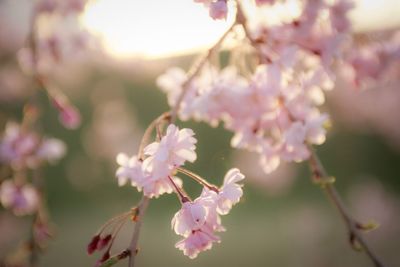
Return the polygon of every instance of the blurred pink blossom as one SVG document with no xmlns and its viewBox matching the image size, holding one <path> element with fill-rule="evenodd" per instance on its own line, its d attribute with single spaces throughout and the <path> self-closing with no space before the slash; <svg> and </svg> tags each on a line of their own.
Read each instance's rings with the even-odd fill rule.
<svg viewBox="0 0 400 267">
<path fill-rule="evenodd" d="M 16 215 L 20 216 L 34 213 L 37 210 L 39 202 L 39 197 L 38 193 L 35 188 L 31 185 L 27 184 L 20 186 L 16 185 L 13 181 L 7 180 L 2 182 L 0 186 L 0 199 L 1 203 L 4 207 L 12 210 Z"/>
</svg>

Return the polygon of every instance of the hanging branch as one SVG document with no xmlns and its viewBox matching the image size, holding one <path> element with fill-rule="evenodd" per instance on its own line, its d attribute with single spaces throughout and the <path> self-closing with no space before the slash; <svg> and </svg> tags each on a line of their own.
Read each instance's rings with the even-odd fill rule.
<svg viewBox="0 0 400 267">
<path fill-rule="evenodd" d="M 352 217 L 350 213 L 347 209 L 341 198 L 334 185 L 334 179 L 328 175 L 326 171 L 314 149 L 310 145 L 311 156 L 309 160 L 310 168 L 312 173 L 312 177 L 314 182 L 320 185 L 321 189 L 325 192 L 328 197 L 339 212 L 346 225 L 348 229 L 349 235 L 349 239 L 351 244 L 355 249 L 363 251 L 367 254 L 376 267 L 386 267 L 382 262 L 372 250 L 367 243 L 364 238 L 361 230 L 368 230 L 372 228 L 367 225 L 363 225 L 358 222 Z"/>
<path fill-rule="evenodd" d="M 312 146 L 309 144 L 309 149 L 311 154 L 309 162 L 313 177 L 313 181 L 321 186 L 322 189 L 337 209 L 345 222 L 348 229 L 350 242 L 353 248 L 364 251 L 369 257 L 376 267 L 385 267 L 385 266 L 368 245 L 362 235 L 361 230 L 369 230 L 374 227 L 371 225 L 363 225 L 354 220 L 348 211 L 336 189 L 333 184 L 334 182 L 334 178 L 329 176 L 325 170 Z M 239 1 L 237 1 L 237 21 L 242 27 L 251 44 L 259 54 L 260 59 L 261 52 L 259 49 L 259 44 L 252 37 L 248 27 L 246 18 L 244 14 L 243 9 Z"/>
</svg>

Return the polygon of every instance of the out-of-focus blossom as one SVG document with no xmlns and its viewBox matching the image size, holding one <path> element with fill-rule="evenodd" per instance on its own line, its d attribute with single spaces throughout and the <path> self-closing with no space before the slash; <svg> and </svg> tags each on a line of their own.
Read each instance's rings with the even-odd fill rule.
<svg viewBox="0 0 400 267">
<path fill-rule="evenodd" d="M 275 3 L 277 1 L 275 0 L 255 0 L 256 5 L 261 6 L 266 4 L 270 4 L 271 5 Z"/>
<path fill-rule="evenodd" d="M 226 19 L 228 11 L 227 0 L 194 0 L 194 2 L 201 3 L 207 8 L 209 9 L 209 16 L 215 20 L 222 19 Z"/>
<path fill-rule="evenodd" d="M 241 76 L 234 67 L 225 68 L 219 72 L 211 66 L 204 69 L 188 86 L 188 92 L 183 100 L 179 114 L 184 121 L 190 118 L 207 122 L 214 126 L 220 121 L 224 122 L 225 127 L 235 133 L 231 143 L 234 147 L 247 149 L 259 153 L 261 157 L 261 162 L 267 173 L 272 171 L 279 165 L 280 160 L 289 161 L 302 161 L 309 157 L 307 143 L 320 144 L 324 143 L 326 131 L 323 126 L 328 119 L 327 113 L 320 113 L 317 107 L 324 103 L 323 91 L 332 89 L 329 77 L 322 68 L 316 66 L 304 72 L 293 73 L 294 69 L 277 64 L 259 65 L 250 79 Z M 158 83 L 167 93 L 170 104 L 175 102 L 175 96 L 182 91 L 182 80 L 175 77 L 184 77 L 180 71 L 175 70 L 166 73 L 159 78 Z"/>
<path fill-rule="evenodd" d="M 364 88 L 368 85 L 373 87 L 377 84 L 384 84 L 388 81 L 398 81 L 398 75 L 400 67 L 399 61 L 400 57 L 400 32 L 397 31 L 393 33 L 391 37 L 383 43 L 377 42 L 371 42 L 361 45 L 355 45 L 355 47 L 349 50 L 346 55 L 345 61 L 341 70 L 339 70 L 341 75 L 348 83 L 347 87 L 354 88 Z"/>
<path fill-rule="evenodd" d="M 73 13 L 77 13 L 82 12 L 85 6 L 88 1 L 86 0 L 37 0 L 35 4 L 35 12 L 40 13 L 54 13 L 56 12 L 62 15 L 67 15 Z"/>
<path fill-rule="evenodd" d="M 398 99 L 400 99 L 400 90 L 398 90 L 400 83 L 398 80 L 383 84 L 378 88 L 370 88 L 361 92 L 349 89 L 347 83 L 341 82 L 338 87 L 330 96 L 330 104 L 332 107 L 332 113 L 336 120 L 344 127 L 351 131 L 358 132 L 373 132 L 383 137 L 383 140 L 389 144 L 394 149 L 400 150 L 400 125 L 398 122 L 398 114 L 400 114 L 400 107 Z"/>
<path fill-rule="evenodd" d="M 27 184 L 21 186 L 17 185 L 11 180 L 5 180 L 0 186 L 0 199 L 1 203 L 4 207 L 12 210 L 16 215 L 20 216 L 34 213 L 37 209 L 39 202 L 39 197 L 38 193 L 35 188 L 31 185 Z"/>
<path fill-rule="evenodd" d="M 53 76 L 68 63 L 73 62 L 80 62 L 87 61 L 87 52 L 95 40 L 83 28 L 79 21 L 79 15 L 85 6 L 86 0 L 68 0 L 64 1 L 58 0 L 40 0 L 34 6 L 35 12 L 33 24 L 31 28 L 35 32 L 31 32 L 33 45 L 22 48 L 18 54 L 18 59 L 22 69 L 29 74 L 39 74 L 45 76 Z"/>
<path fill-rule="evenodd" d="M 48 139 L 43 140 L 41 145 L 38 149 L 36 153 L 36 156 L 41 159 L 47 161 L 51 163 L 60 160 L 65 155 L 66 151 L 66 147 L 65 143 L 58 139 L 54 138 L 48 138 Z"/>
<path fill-rule="evenodd" d="M 294 12 L 291 17 L 272 22 L 257 21 L 251 17 L 247 17 L 245 22 L 248 27 L 246 34 L 255 50 L 260 64 L 255 67 L 254 73 L 245 75 L 233 64 L 220 70 L 207 64 L 187 85 L 185 81 L 186 76 L 182 70 L 173 69 L 160 76 L 157 84 L 167 93 L 169 105 L 173 106 L 182 91 L 187 90 L 180 106 L 179 115 L 182 120 L 194 119 L 204 121 L 214 126 L 223 121 L 225 127 L 234 133 L 231 143 L 233 147 L 240 148 L 259 153 L 261 166 L 268 173 L 276 169 L 281 161 L 298 162 L 308 159 L 310 152 L 307 145 L 320 145 L 325 141 L 326 135 L 325 126 L 329 119 L 327 114 L 318 109 L 325 101 L 324 91 L 332 89 L 334 84 L 333 63 L 342 59 L 345 40 L 350 31 L 350 24 L 346 15 L 353 6 L 348 0 L 341 0 L 330 2 L 311 0 L 298 5 L 299 12 Z M 256 5 L 276 3 L 274 1 L 255 1 Z M 212 1 L 196 1 L 208 5 Z M 277 6 L 271 5 L 272 10 Z"/>
<path fill-rule="evenodd" d="M 67 128 L 68 129 L 75 129 L 80 126 L 81 122 L 81 116 L 77 108 L 70 103 L 69 102 L 64 95 L 57 95 L 53 97 L 53 103 L 59 112 L 59 119 L 63 126 Z"/>
<path fill-rule="evenodd" d="M 270 196 L 278 196 L 286 194 L 291 188 L 295 180 L 296 176 L 296 169 L 294 164 L 287 163 L 283 162 L 273 173 L 266 174 L 262 169 L 258 168 L 254 168 L 254 164 L 257 160 L 257 154 L 252 153 L 244 151 L 236 151 L 234 154 L 233 164 L 242 170 L 246 175 L 247 182 L 254 184 L 258 188 L 262 190 Z"/>
<path fill-rule="evenodd" d="M 0 161 L 6 164 L 10 164 L 14 167 L 19 168 L 25 167 L 34 168 L 39 164 L 43 162 L 49 162 L 51 163 L 60 159 L 65 155 L 66 147 L 62 141 L 54 138 L 49 138 L 41 137 L 35 133 L 26 130 L 16 123 L 12 122 L 8 122 L 5 131 L 0 141 Z"/>
</svg>

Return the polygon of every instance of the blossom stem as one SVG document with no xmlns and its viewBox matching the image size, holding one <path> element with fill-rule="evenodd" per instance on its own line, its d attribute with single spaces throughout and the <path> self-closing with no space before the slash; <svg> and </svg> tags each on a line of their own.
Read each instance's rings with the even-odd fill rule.
<svg viewBox="0 0 400 267">
<path fill-rule="evenodd" d="M 312 172 L 313 179 L 317 181 L 322 181 L 321 187 L 338 211 L 343 219 L 348 229 L 350 237 L 350 241 L 354 244 L 354 242 L 357 242 L 369 257 L 376 267 L 386 267 L 383 263 L 371 249 L 365 240 L 361 232 L 356 225 L 359 225 L 357 221 L 353 219 L 346 207 L 344 203 L 332 182 L 323 182 L 324 179 L 329 180 L 328 174 L 315 151 L 310 145 L 311 156 L 309 160 L 310 168 Z"/>
<path fill-rule="evenodd" d="M 117 221 L 119 221 L 123 220 L 131 214 L 133 213 L 130 211 L 118 215 L 114 217 L 109 220 L 98 230 L 97 234 L 99 235 L 103 233 L 106 229 L 109 226 Z"/>
<path fill-rule="evenodd" d="M 188 90 L 189 86 L 191 82 L 199 73 L 210 58 L 223 42 L 236 25 L 238 21 L 235 21 L 220 38 L 212 47 L 208 49 L 207 53 L 204 54 L 193 66 L 188 72 L 188 76 L 185 82 L 183 83 L 182 88 L 182 92 L 181 92 L 175 105 L 172 109 L 171 112 L 171 121 L 172 123 L 176 121 L 177 115 L 178 112 L 182 102 Z"/>
<path fill-rule="evenodd" d="M 209 189 L 214 191 L 217 192 L 219 191 L 217 187 L 216 186 L 211 184 L 205 180 L 205 179 L 198 175 L 184 168 L 180 167 L 176 169 L 178 170 L 178 171 L 190 177 L 196 181 L 200 184 L 208 188 Z"/>
<path fill-rule="evenodd" d="M 140 143 L 138 153 L 138 158 L 142 161 L 144 157 L 143 150 L 144 152 L 144 148 L 147 144 L 154 129 L 155 128 L 157 128 L 160 123 L 164 120 L 168 120 L 170 117 L 170 112 L 166 112 L 162 114 L 150 123 L 150 124 L 145 131 L 145 132 Z"/>
<path fill-rule="evenodd" d="M 168 176 L 168 178 L 171 183 L 175 189 L 175 191 L 179 197 L 179 201 L 180 199 L 181 203 L 184 203 L 190 201 L 189 197 L 179 188 L 170 176 Z"/>
<path fill-rule="evenodd" d="M 253 47 L 256 48 L 256 52 L 259 60 L 262 62 L 265 60 L 268 61 L 271 59 L 267 58 L 263 58 L 265 57 L 259 48 L 259 44 L 251 35 L 250 30 L 247 24 L 247 20 L 245 15 L 244 14 L 243 9 L 239 0 L 236 4 L 237 6 L 237 12 L 236 19 L 237 23 L 241 25 L 244 31 L 245 35 L 250 42 Z"/>
<path fill-rule="evenodd" d="M 114 231 L 113 229 L 112 237 L 111 241 L 108 247 L 108 250 L 110 250 L 117 236 L 121 229 L 125 224 L 127 220 L 127 217 L 124 217 L 119 223 L 119 225 L 115 227 Z"/>
</svg>

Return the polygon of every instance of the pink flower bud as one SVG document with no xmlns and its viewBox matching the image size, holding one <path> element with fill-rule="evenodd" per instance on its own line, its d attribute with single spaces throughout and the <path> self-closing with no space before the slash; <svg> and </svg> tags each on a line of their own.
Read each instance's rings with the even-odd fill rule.
<svg viewBox="0 0 400 267">
<path fill-rule="evenodd" d="M 96 252 L 100 239 L 100 235 L 95 235 L 92 239 L 90 243 L 88 244 L 87 249 L 87 253 L 90 255 L 94 253 L 95 250 Z"/>
<path fill-rule="evenodd" d="M 97 245 L 97 250 L 101 250 L 108 245 L 112 238 L 112 236 L 113 235 L 109 234 L 107 235 L 103 238 L 101 238 Z"/>
<path fill-rule="evenodd" d="M 63 126 L 67 128 L 68 129 L 75 129 L 80 126 L 81 121 L 81 117 L 79 112 L 77 108 L 70 104 L 68 100 L 65 95 L 60 94 L 56 94 L 58 95 L 52 96 L 52 100 L 53 104 L 59 112 L 59 119 Z"/>
<path fill-rule="evenodd" d="M 61 111 L 59 115 L 59 119 L 60 121 L 63 125 L 65 127 L 68 129 L 75 129 L 79 127 L 81 123 L 81 117 L 79 111 L 73 106 L 68 106 Z"/>
</svg>

